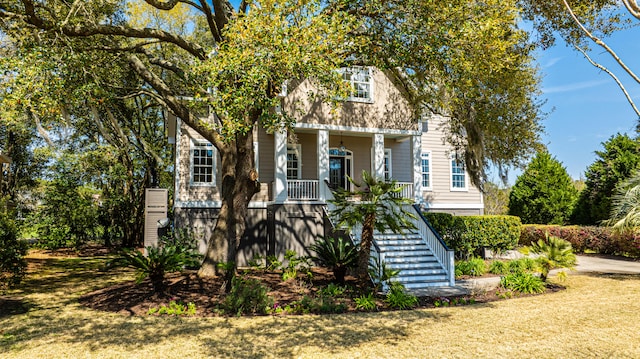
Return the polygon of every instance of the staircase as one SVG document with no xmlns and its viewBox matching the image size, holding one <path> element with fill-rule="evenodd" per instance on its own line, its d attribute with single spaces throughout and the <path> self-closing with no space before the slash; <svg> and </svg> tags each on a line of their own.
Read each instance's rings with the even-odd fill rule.
<svg viewBox="0 0 640 359">
<path fill-rule="evenodd" d="M 425 240 L 421 237 L 420 233 L 410 233 L 406 234 L 376 234 L 374 237 L 375 246 L 378 252 L 379 258 L 385 263 L 387 268 L 401 271 L 394 280 L 403 284 L 405 288 L 413 290 L 436 286 L 446 286 L 450 285 L 449 277 L 445 268 L 439 261 L 430 248 Z"/>
</svg>

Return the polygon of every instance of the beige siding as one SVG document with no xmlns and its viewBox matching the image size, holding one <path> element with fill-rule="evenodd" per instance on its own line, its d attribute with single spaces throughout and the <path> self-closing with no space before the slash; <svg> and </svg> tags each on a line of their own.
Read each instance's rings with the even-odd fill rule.
<svg viewBox="0 0 640 359">
<path fill-rule="evenodd" d="M 433 116 L 429 121 L 428 131 L 422 133 L 422 151 L 431 153 L 431 171 L 432 191 L 423 191 L 424 198 L 431 205 L 443 208 L 444 205 L 448 212 L 453 212 L 457 205 L 461 204 L 467 206 L 477 205 L 477 207 L 482 207 L 482 195 L 478 188 L 471 185 L 468 174 L 466 175 L 467 185 L 467 190 L 463 191 L 451 189 L 451 179 L 450 148 L 447 144 L 443 143 L 443 131 L 442 127 L 445 119 Z M 458 206 L 457 212 L 467 214 L 479 214 L 478 210 L 465 209 Z"/>
<path fill-rule="evenodd" d="M 181 129 L 182 135 L 179 140 L 179 144 L 180 152 L 179 156 L 180 160 L 179 167 L 176 172 L 176 176 L 178 176 L 179 186 L 177 189 L 177 201 L 215 201 L 220 200 L 219 191 L 219 187 L 218 168 L 220 164 L 220 158 L 216 155 L 216 186 L 191 186 L 190 154 L 191 146 L 193 140 L 200 140 L 203 138 L 188 126 L 182 125 Z"/>
<path fill-rule="evenodd" d="M 283 109 L 286 113 L 293 116 L 297 121 L 312 124 L 328 124 L 354 127 L 400 129 L 402 130 L 417 129 L 413 114 L 410 107 L 400 91 L 396 88 L 384 72 L 372 68 L 373 92 L 373 99 L 372 103 L 352 102 L 346 102 L 338 111 L 333 111 L 330 105 L 314 99 L 309 95 L 316 90 L 312 83 L 306 80 L 290 85 L 288 94 L 284 100 Z"/>
<path fill-rule="evenodd" d="M 413 155 L 411 147 L 411 142 L 409 137 L 402 137 L 404 138 L 392 139 L 385 139 L 385 148 L 391 149 L 391 168 L 392 170 L 391 177 L 400 182 L 413 182 Z"/>
<path fill-rule="evenodd" d="M 306 180 L 314 180 L 318 178 L 317 152 L 317 134 L 313 133 L 300 133 L 296 135 L 297 141 L 301 146 L 301 162 L 302 170 L 301 179 Z"/>
</svg>

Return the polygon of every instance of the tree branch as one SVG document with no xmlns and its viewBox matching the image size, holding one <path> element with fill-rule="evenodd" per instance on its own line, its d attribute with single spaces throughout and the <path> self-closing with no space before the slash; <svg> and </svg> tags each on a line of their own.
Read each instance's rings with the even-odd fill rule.
<svg viewBox="0 0 640 359">
<path fill-rule="evenodd" d="M 640 120 L 640 110 L 636 106 L 633 100 L 629 94 L 625 87 L 615 74 L 607 68 L 599 63 L 597 63 L 591 59 L 591 57 L 587 54 L 585 50 L 575 45 L 573 46 L 582 53 L 585 58 L 595 67 L 605 72 L 614 79 L 624 94 L 627 100 Z"/>
<path fill-rule="evenodd" d="M 162 79 L 148 69 L 140 59 L 133 54 L 129 54 L 128 60 L 133 70 L 147 82 L 150 86 L 154 88 L 163 99 L 168 108 L 176 115 L 182 119 L 185 123 L 203 136 L 208 140 L 219 150 L 223 149 L 226 146 L 224 140 L 218 132 L 212 126 L 208 126 L 203 123 L 199 119 L 195 119 L 189 110 L 165 83 Z"/>
<path fill-rule="evenodd" d="M 639 19 L 640 19 L 640 7 L 637 2 L 636 0 L 622 0 L 623 3 L 627 9 L 631 14 L 633 16 Z"/>
<path fill-rule="evenodd" d="M 201 8 L 202 6 L 202 11 L 206 18 L 209 29 L 213 37 L 216 42 L 222 42 L 221 28 L 218 27 L 215 21 L 213 12 L 208 3 L 207 0 L 200 0 Z"/>
<path fill-rule="evenodd" d="M 614 59 L 634 80 L 640 84 L 640 78 L 635 74 L 609 46 L 599 38 L 594 35 L 582 24 L 573 11 L 567 1 L 568 0 L 563 0 L 563 2 L 570 15 L 574 21 L 586 35 L 588 37 L 597 44 L 606 50 Z"/>
</svg>

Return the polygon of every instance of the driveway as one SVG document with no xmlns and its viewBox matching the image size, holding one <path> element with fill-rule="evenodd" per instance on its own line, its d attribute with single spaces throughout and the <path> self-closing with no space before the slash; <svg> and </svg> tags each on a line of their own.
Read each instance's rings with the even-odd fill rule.
<svg viewBox="0 0 640 359">
<path fill-rule="evenodd" d="M 574 271 L 568 271 L 568 274 L 574 273 L 610 273 L 633 274 L 640 274 L 640 262 L 631 260 L 612 257 L 584 255 L 577 255 L 577 264 Z M 455 286 L 451 287 L 435 287 L 413 291 L 414 295 L 435 297 L 440 296 L 446 296 L 467 295 L 475 291 L 482 290 L 491 290 L 497 288 L 500 282 L 500 276 L 463 280 L 457 280 Z M 510 259 L 521 257 L 520 253 L 510 250 L 506 257 Z M 550 273 L 554 274 L 558 271 L 555 270 Z"/>
</svg>

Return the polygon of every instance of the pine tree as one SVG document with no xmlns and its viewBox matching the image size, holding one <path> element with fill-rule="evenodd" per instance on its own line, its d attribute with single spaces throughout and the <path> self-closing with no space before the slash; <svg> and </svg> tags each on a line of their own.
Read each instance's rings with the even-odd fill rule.
<svg viewBox="0 0 640 359">
<path fill-rule="evenodd" d="M 540 151 L 528 166 L 523 174 L 518 177 L 509 197 L 509 214 L 519 216 L 523 223 L 548 224 L 566 224 L 577 196 L 577 192 L 570 177 L 561 163 L 545 151 Z"/>
</svg>

